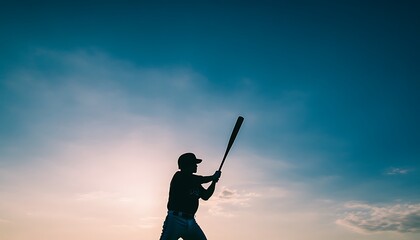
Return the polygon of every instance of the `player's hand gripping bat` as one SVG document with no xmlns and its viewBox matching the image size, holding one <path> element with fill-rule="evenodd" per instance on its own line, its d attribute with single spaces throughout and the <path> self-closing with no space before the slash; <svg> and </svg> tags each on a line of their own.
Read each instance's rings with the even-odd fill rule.
<svg viewBox="0 0 420 240">
<path fill-rule="evenodd" d="M 231 135 L 228 143 L 227 148 L 224 155 L 223 159 L 219 168 L 218 171 L 221 171 L 223 165 L 225 161 L 226 157 L 228 154 L 233 144 L 241 126 L 244 120 L 245 119 L 241 116 L 239 116 L 237 120 Z"/>
</svg>

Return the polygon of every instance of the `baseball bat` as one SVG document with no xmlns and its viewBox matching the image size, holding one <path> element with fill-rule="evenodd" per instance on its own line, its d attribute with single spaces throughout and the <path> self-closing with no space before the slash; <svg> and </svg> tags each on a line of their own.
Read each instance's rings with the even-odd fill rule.
<svg viewBox="0 0 420 240">
<path fill-rule="evenodd" d="M 222 167 L 229 152 L 233 144 L 241 126 L 244 120 L 245 119 L 241 116 L 239 116 L 237 120 L 233 130 L 230 137 L 224 156 L 218 171 L 221 171 Z"/>
</svg>

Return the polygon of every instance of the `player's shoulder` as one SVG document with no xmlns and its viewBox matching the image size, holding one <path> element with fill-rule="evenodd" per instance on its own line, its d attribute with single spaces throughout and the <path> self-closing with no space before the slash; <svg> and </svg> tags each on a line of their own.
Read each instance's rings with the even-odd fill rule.
<svg viewBox="0 0 420 240">
<path fill-rule="evenodd" d="M 179 171 L 175 172 L 175 174 L 173 176 L 173 178 L 178 178 L 182 177 L 183 173 L 180 171 Z"/>
<path fill-rule="evenodd" d="M 204 176 L 188 173 L 186 173 L 181 171 L 177 171 L 174 175 L 173 178 L 180 179 L 200 179 Z"/>
<path fill-rule="evenodd" d="M 174 175 L 173 178 L 180 179 L 185 179 L 191 177 L 191 174 L 186 174 L 186 173 L 181 171 L 177 171 Z"/>
</svg>

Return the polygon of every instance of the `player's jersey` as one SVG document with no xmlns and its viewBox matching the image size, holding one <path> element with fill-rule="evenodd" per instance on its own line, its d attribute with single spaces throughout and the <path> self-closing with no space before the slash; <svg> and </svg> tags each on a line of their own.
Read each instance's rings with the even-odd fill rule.
<svg viewBox="0 0 420 240">
<path fill-rule="evenodd" d="M 169 198 L 167 206 L 168 210 L 184 212 L 184 213 L 195 214 L 198 208 L 199 204 L 199 199 L 202 193 L 205 189 L 201 186 L 202 180 L 202 176 L 185 173 L 181 171 L 177 171 L 174 175 L 171 181 L 169 194 Z"/>
</svg>

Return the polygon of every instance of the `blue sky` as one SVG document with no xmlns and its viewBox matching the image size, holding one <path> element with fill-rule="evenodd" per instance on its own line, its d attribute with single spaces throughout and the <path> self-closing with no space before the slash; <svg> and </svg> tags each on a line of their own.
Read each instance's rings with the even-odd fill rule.
<svg viewBox="0 0 420 240">
<path fill-rule="evenodd" d="M 215 2 L 210 1 L 154 2 L 100 1 L 20 2 L 0 2 L 0 114 L 0 230 L 6 239 L 20 239 L 22 230 L 29 235 L 44 239 L 75 239 L 104 239 L 100 230 L 106 225 L 111 239 L 157 238 L 164 215 L 168 183 L 176 167 L 176 159 L 183 152 L 192 151 L 206 160 L 200 167 L 199 174 L 210 174 L 217 168 L 236 117 L 243 114 L 245 122 L 227 162 L 215 197 L 200 208 L 203 227 L 209 237 L 220 238 L 220 223 L 232 229 L 228 239 L 252 239 L 256 236 L 293 239 L 383 239 L 417 239 L 420 227 L 419 162 L 419 57 L 419 5 L 410 1 L 389 1 L 378 3 L 371 1 L 301 1 Z M 263 225 L 250 219 L 238 225 L 238 219 L 263 214 Z M 22 196 L 31 196 L 29 203 L 22 200 Z M 47 230 L 56 223 L 60 230 Z M 85 211 L 92 206 L 99 206 L 96 211 Z M 35 221 L 40 231 L 30 228 Z M 65 228 L 69 222 L 77 231 Z M 257 229 L 251 233 L 243 229 Z"/>
</svg>

